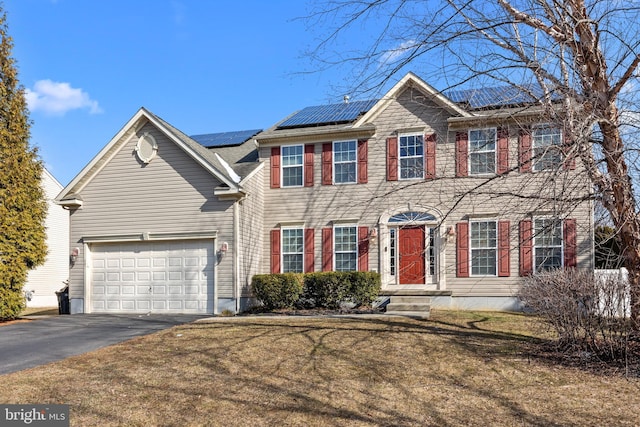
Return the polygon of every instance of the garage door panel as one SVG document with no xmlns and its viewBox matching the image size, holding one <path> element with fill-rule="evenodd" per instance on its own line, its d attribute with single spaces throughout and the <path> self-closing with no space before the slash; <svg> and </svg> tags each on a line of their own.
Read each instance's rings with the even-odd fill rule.
<svg viewBox="0 0 640 427">
<path fill-rule="evenodd" d="M 213 308 L 213 273 L 214 259 L 213 242 L 209 240 L 204 241 L 127 243 L 115 244 L 96 244 L 91 247 L 92 259 L 91 307 L 94 312 L 164 312 L 211 313 Z"/>
<path fill-rule="evenodd" d="M 122 272 L 121 276 L 123 282 L 134 282 L 135 280 L 135 272 Z"/>
</svg>

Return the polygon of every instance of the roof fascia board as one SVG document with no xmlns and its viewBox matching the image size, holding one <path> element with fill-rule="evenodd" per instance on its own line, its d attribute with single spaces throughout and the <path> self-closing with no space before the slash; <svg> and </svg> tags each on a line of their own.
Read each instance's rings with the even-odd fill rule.
<svg viewBox="0 0 640 427">
<path fill-rule="evenodd" d="M 357 128 L 351 127 L 339 129 L 330 129 L 314 128 L 307 130 L 284 131 L 283 133 L 268 135 L 256 138 L 260 145 L 265 145 L 273 143 L 294 142 L 319 142 L 334 139 L 348 138 L 351 137 L 355 138 L 364 137 L 368 138 L 374 135 L 376 128 L 372 125 L 368 125 Z"/>
<path fill-rule="evenodd" d="M 489 114 L 479 114 L 469 117 L 451 117 L 447 119 L 450 129 L 460 128 L 471 125 L 486 124 L 494 124 L 501 123 L 507 120 L 519 120 L 534 121 L 544 116 L 546 112 L 544 108 L 535 106 L 519 111 L 496 111 Z"/>
<path fill-rule="evenodd" d="M 459 115 L 465 117 L 473 115 L 460 107 L 412 72 L 408 72 L 405 76 L 392 87 L 370 110 L 354 123 L 354 127 L 358 127 L 366 123 L 374 120 L 381 112 L 385 110 L 389 103 L 396 99 L 405 88 L 410 87 L 416 87 L 427 95 L 438 104 L 451 112 Z"/>
</svg>

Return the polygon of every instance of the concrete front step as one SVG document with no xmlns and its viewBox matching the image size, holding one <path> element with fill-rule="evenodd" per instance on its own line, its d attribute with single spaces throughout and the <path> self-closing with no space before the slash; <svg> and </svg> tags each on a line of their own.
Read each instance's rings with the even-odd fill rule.
<svg viewBox="0 0 640 427">
<path fill-rule="evenodd" d="M 431 316 L 429 312 L 419 311 L 387 311 L 386 314 L 389 315 L 401 316 L 420 319 L 427 319 Z"/>
<path fill-rule="evenodd" d="M 432 298 L 428 296 L 390 296 L 390 303 L 410 303 L 431 304 Z"/>
<path fill-rule="evenodd" d="M 428 318 L 430 314 L 431 297 L 420 294 L 416 295 L 398 295 L 390 296 L 389 302 L 386 307 L 386 313 L 392 315 L 399 315 L 417 318 Z"/>
<path fill-rule="evenodd" d="M 391 302 L 386 307 L 387 311 L 421 311 L 430 312 L 430 304 L 414 303 L 403 302 L 401 303 Z"/>
</svg>

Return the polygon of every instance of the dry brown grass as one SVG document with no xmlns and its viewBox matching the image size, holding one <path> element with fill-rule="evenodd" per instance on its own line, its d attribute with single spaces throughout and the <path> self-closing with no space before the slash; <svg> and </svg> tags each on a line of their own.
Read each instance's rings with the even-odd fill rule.
<svg viewBox="0 0 640 427">
<path fill-rule="evenodd" d="M 430 321 L 391 317 L 325 318 L 290 317 L 220 318 L 181 326 L 52 364 L 0 377 L 0 403 L 67 403 L 71 407 L 71 425 L 83 426 L 100 425 L 150 426 L 155 425 L 194 426 L 236 425 L 241 426 L 460 426 L 464 425 L 493 426 L 606 426 L 639 425 L 640 380 L 600 375 L 547 363 L 528 356 L 535 334 L 530 316 L 495 313 L 434 312 Z"/>
</svg>

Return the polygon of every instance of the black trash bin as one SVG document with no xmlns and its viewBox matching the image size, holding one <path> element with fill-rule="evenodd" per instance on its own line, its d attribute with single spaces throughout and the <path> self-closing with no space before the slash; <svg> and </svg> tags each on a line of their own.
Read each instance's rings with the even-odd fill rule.
<svg viewBox="0 0 640 427">
<path fill-rule="evenodd" d="M 68 286 L 66 286 L 60 290 L 55 292 L 57 296 L 58 302 L 59 314 L 70 314 L 69 299 L 69 293 Z"/>
</svg>

